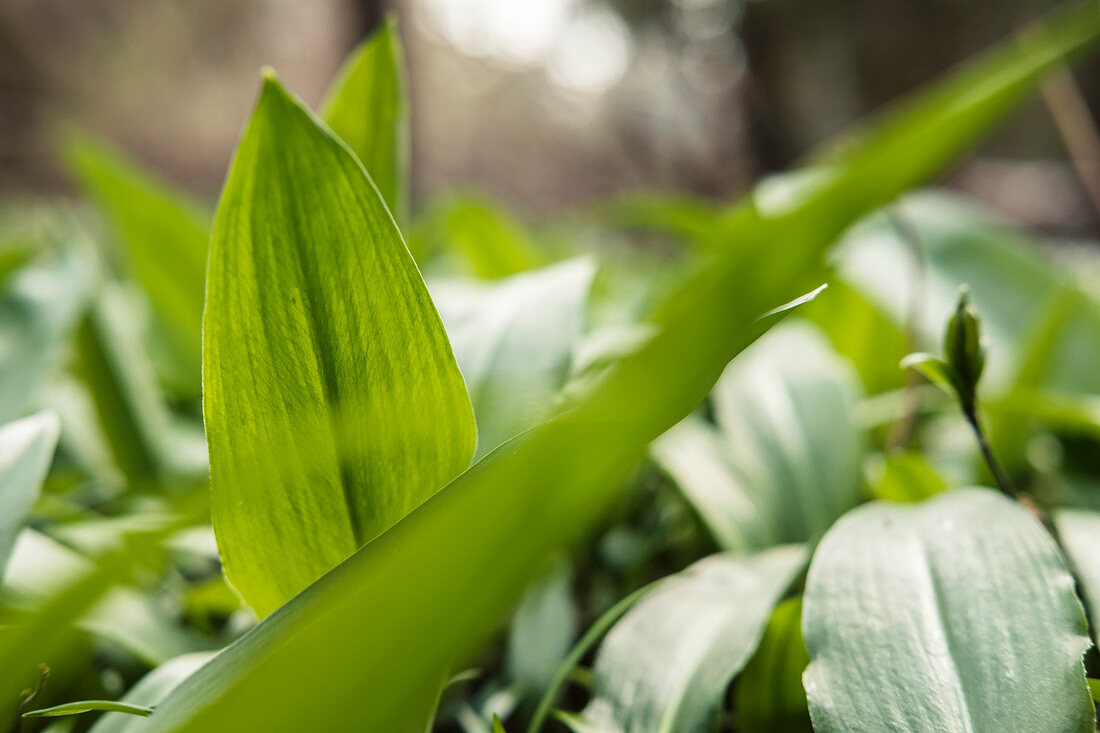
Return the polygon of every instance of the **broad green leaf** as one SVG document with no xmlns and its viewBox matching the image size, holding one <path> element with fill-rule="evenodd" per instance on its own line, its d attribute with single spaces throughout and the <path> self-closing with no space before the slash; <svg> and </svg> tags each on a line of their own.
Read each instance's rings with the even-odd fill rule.
<svg viewBox="0 0 1100 733">
<path fill-rule="evenodd" d="M 395 220 L 404 223 L 408 215 L 408 117 L 403 53 L 395 19 L 389 15 L 380 29 L 353 51 L 333 81 L 321 109 L 322 118 L 359 158 Z"/>
<path fill-rule="evenodd" d="M 70 167 L 82 186 L 105 215 L 121 247 L 129 271 L 141 284 L 168 339 L 171 354 L 179 364 L 172 386 L 184 396 L 198 396 L 202 317 L 207 248 L 211 219 L 207 210 L 184 193 L 157 179 L 125 156 L 104 143 L 82 136 L 75 136 L 66 141 L 64 153 Z"/>
<path fill-rule="evenodd" d="M 752 656 L 778 601 L 805 566 L 808 551 L 802 546 L 787 546 L 752 555 L 719 554 L 703 559 L 667 581 L 644 598 L 611 629 L 596 658 L 593 697 L 581 716 L 601 730 L 629 733 L 654 733 L 703 731 L 719 709 L 729 683 Z"/>
<path fill-rule="evenodd" d="M 672 476 L 720 544 L 727 549 L 764 547 L 783 542 L 807 541 L 821 535 L 835 519 L 861 500 L 861 474 L 862 436 L 856 424 L 855 410 L 860 388 L 851 367 L 838 357 L 818 329 L 808 324 L 789 322 L 767 334 L 730 365 L 717 384 L 713 397 L 718 426 L 717 431 L 693 417 L 655 441 L 652 451 L 657 463 Z"/>
<path fill-rule="evenodd" d="M 161 664 L 147 674 L 126 693 L 121 702 L 141 706 L 154 707 L 180 683 L 196 671 L 212 657 L 214 653 L 198 652 L 176 657 Z M 140 721 L 126 714 L 105 714 L 97 720 L 91 729 L 91 733 L 132 733 L 141 730 Z"/>
<path fill-rule="evenodd" d="M 1062 547 L 1078 581 L 1080 590 L 1094 628 L 1092 632 L 1095 638 L 1097 632 L 1096 626 L 1100 621 L 1100 513 L 1081 509 L 1062 509 L 1053 514 Z"/>
<path fill-rule="evenodd" d="M 355 157 L 323 128 L 305 107 L 270 76 L 236 154 L 220 201 L 211 244 L 204 329 L 204 410 L 211 466 L 213 520 L 227 576 L 260 616 L 268 614 L 417 506 L 467 466 L 477 438 L 470 402 L 443 327 L 422 280 L 389 213 Z"/>
<path fill-rule="evenodd" d="M 655 315 L 653 336 L 577 399 L 575 407 L 501 447 L 239 640 L 176 689 L 146 722 L 148 731 L 341 729 L 353 725 L 365 730 L 398 731 L 415 721 L 428 694 L 487 638 L 532 578 L 564 546 L 574 540 L 613 502 L 617 486 L 643 455 L 646 443 L 688 415 L 705 397 L 730 359 L 777 320 L 777 315 L 757 322 L 758 314 L 796 295 L 818 278 L 823 250 L 850 222 L 939 170 L 1017 103 L 1044 73 L 1095 39 L 1100 29 L 1100 8 L 1091 3 L 1074 6 L 1046 22 L 1047 32 L 1023 47 L 1014 40 L 891 113 L 833 165 L 840 169 L 784 213 L 765 218 L 743 206 L 726 222 L 729 246 L 715 251 L 707 266 L 686 280 Z"/>
<path fill-rule="evenodd" d="M 58 439 L 59 425 L 57 418 L 53 413 L 40 413 L 23 419 L 0 426 L 0 579 L 5 578 L 5 569 L 19 533 L 38 496 L 42 484 L 50 465 Z"/>
<path fill-rule="evenodd" d="M 464 261 L 468 269 L 481 278 L 500 278 L 536 267 L 544 260 L 520 223 L 505 211 L 502 205 L 480 195 L 466 194 L 447 201 L 433 214 L 443 243 Z"/>
<path fill-rule="evenodd" d="M 873 503 L 849 513 L 826 535 L 813 557 L 804 595 L 803 631 L 812 662 L 803 676 L 815 729 L 822 733 L 833 731 L 1093 731 L 1095 722 L 1081 657 L 1089 645 L 1083 611 L 1057 547 L 1040 523 L 1017 504 L 992 490 L 965 489 L 946 492 L 920 505 Z"/>
<path fill-rule="evenodd" d="M 585 307 L 595 270 L 592 260 L 576 259 L 483 285 L 454 281 L 432 282 L 431 291 L 448 332 L 459 367 L 465 378 L 478 426 L 478 457 L 549 416 L 572 368 L 574 350 L 584 327 Z"/>
<path fill-rule="evenodd" d="M 113 712 L 145 717 L 152 713 L 152 708 L 115 701 L 99 700 L 86 700 L 82 701 L 67 703 L 23 713 L 22 718 L 33 718 L 56 717 L 83 714 L 89 712 Z"/>
<path fill-rule="evenodd" d="M 800 598 L 791 598 L 779 604 L 768 623 L 755 654 L 746 666 L 737 683 L 733 706 L 741 733 L 803 733 L 812 731 L 805 692 L 802 685 L 802 675 L 809 661 L 801 633 L 800 625 L 802 604 Z"/>
</svg>

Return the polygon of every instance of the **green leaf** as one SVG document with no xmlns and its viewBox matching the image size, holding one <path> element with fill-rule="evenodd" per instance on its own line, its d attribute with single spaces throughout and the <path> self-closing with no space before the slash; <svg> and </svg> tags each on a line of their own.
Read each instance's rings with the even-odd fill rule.
<svg viewBox="0 0 1100 733">
<path fill-rule="evenodd" d="M 331 85 L 321 109 L 321 115 L 330 128 L 348 145 L 362 163 L 393 217 L 401 224 L 408 218 L 408 117 L 403 55 L 395 18 L 388 15 L 381 28 L 351 53 Z"/>
<path fill-rule="evenodd" d="M 101 597 L 69 620 L 75 627 L 110 642 L 148 664 L 155 665 L 175 656 L 202 648 L 197 639 L 185 629 L 154 599 L 130 586 L 120 586 L 103 590 Z M 20 533 L 11 557 L 3 589 L 4 595 L 12 607 L 36 613 L 53 599 L 62 595 L 68 584 L 95 573 L 95 563 L 91 560 L 58 541 L 29 528 Z M 71 535 L 62 538 L 69 541 Z"/>
<path fill-rule="evenodd" d="M 5 577 L 5 569 L 19 533 L 38 496 L 51 462 L 58 439 L 59 425 L 56 414 L 45 412 L 0 426 L 0 578 Z"/>
<path fill-rule="evenodd" d="M 567 411 L 501 447 L 235 643 L 174 691 L 148 720 L 150 731 L 205 731 L 213 729 L 326 729 L 401 730 L 422 717 L 428 695 L 491 634 L 531 579 L 564 546 L 577 539 L 614 500 L 616 489 L 643 455 L 645 444 L 689 414 L 705 397 L 730 359 L 777 320 L 757 315 L 820 282 L 822 252 L 850 222 L 938 170 L 986 130 L 1028 92 L 1040 76 L 1100 33 L 1100 9 L 1088 2 L 1049 20 L 1041 42 L 1020 46 L 1015 40 L 893 113 L 839 163 L 842 168 L 786 213 L 765 218 L 744 206 L 726 223 L 729 246 L 717 249 L 705 268 L 685 281 L 655 315 L 653 337 L 615 365 Z"/>
<path fill-rule="evenodd" d="M 537 698 L 552 682 L 559 667 L 568 654 L 577 631 L 577 615 L 572 595 L 572 572 L 567 562 L 561 558 L 545 576 L 534 583 L 525 593 L 513 618 L 506 649 L 506 664 L 509 677 L 515 684 L 523 698 Z"/>
<path fill-rule="evenodd" d="M 165 662 L 148 673 L 131 688 L 122 699 L 123 703 L 151 708 L 157 705 L 181 682 L 200 668 L 213 657 L 213 653 L 197 652 L 176 657 Z M 142 721 L 129 715 L 119 714 L 105 714 L 98 719 L 91 729 L 91 733 L 137 733 L 143 729 Z"/>
<path fill-rule="evenodd" d="M 917 502 L 922 501 L 946 489 L 948 483 L 921 453 L 910 451 L 889 453 L 882 460 L 881 470 L 877 480 L 872 483 L 871 492 L 874 497 L 897 502 Z"/>
<path fill-rule="evenodd" d="M 553 678 L 547 686 L 531 718 L 527 733 L 538 733 L 557 701 L 570 676 L 581 661 L 611 627 L 642 598 L 663 582 L 663 578 L 639 588 L 622 598 L 607 609 L 590 625 L 559 666 Z"/>
<path fill-rule="evenodd" d="M 493 717 L 493 733 L 506 733 L 505 729 L 499 717 L 495 715 Z"/>
<path fill-rule="evenodd" d="M 874 503 L 851 512 L 826 535 L 814 556 L 804 594 L 803 631 L 812 662 L 803 676 L 815 729 L 821 733 L 833 731 L 995 731 L 1006 730 L 1093 731 L 1095 722 L 1081 656 L 1089 646 L 1084 615 L 1057 547 L 1040 523 L 1016 503 L 989 489 L 964 489 L 944 493 L 921 505 Z"/>
<path fill-rule="evenodd" d="M 67 703 L 42 709 L 27 712 L 22 715 L 23 718 L 32 718 L 55 717 L 81 714 L 86 712 L 103 711 L 122 713 L 143 717 L 151 715 L 153 711 L 152 707 L 134 705 L 120 702 L 103 700 L 86 700 L 77 702 Z"/>
<path fill-rule="evenodd" d="M 920 352 L 906 355 L 899 364 L 902 369 L 914 369 L 929 381 L 942 389 L 949 395 L 953 397 L 959 394 L 960 384 L 959 379 L 950 365 L 942 359 L 930 354 Z"/>
<path fill-rule="evenodd" d="M 636 191 L 617 195 L 596 205 L 590 215 L 601 225 L 631 229 L 651 230 L 665 233 L 699 246 L 715 246 L 718 229 L 719 209 L 712 201 L 672 192 L 648 191 Z"/>
<path fill-rule="evenodd" d="M 579 259 L 520 274 L 486 285 L 452 281 L 433 282 L 430 288 L 450 337 L 454 352 L 467 384 L 478 425 L 477 458 L 547 417 L 555 405 L 572 367 L 574 350 L 583 330 L 585 307 L 595 270 L 592 260 Z"/>
<path fill-rule="evenodd" d="M 228 578 L 261 616 L 269 613 L 413 509 L 467 466 L 477 440 L 470 402 L 441 321 L 395 225 L 356 159 L 269 75 L 234 160 L 219 206 L 211 247 L 204 329 L 204 410 L 211 465 L 214 527 Z"/>
<path fill-rule="evenodd" d="M 83 311 L 90 295 L 93 266 L 74 248 L 66 248 L 60 252 L 35 262 L 12 275 L 0 297 L 0 392 L 0 422 L 5 422 L 25 415 L 35 405 L 48 378 L 57 371 L 66 340 Z"/>
<path fill-rule="evenodd" d="M 170 411 L 147 354 L 142 345 L 133 314 L 134 304 L 116 283 L 106 283 L 96 297 L 75 333 L 76 371 L 87 387 L 99 418 L 99 425 L 116 466 L 126 477 L 131 486 L 145 486 L 156 480 L 170 476 L 205 477 L 207 470 L 206 454 L 201 434 L 189 434 Z"/>
<path fill-rule="evenodd" d="M 1097 632 L 1096 624 L 1100 623 L 1100 513 L 1081 509 L 1061 509 L 1054 514 L 1054 520 L 1058 531 L 1060 542 L 1077 579 L 1084 602 L 1094 625 L 1092 632 L 1095 638 Z"/>
<path fill-rule="evenodd" d="M 849 284 L 837 278 L 831 278 L 828 290 L 815 300 L 802 315 L 815 323 L 825 331 L 835 349 L 853 364 L 860 376 L 866 391 L 870 396 L 904 387 L 906 374 L 896 366 L 908 351 L 906 336 L 901 327 L 868 298 Z"/>
<path fill-rule="evenodd" d="M 478 277 L 490 279 L 509 276 L 538 266 L 543 259 L 522 225 L 511 217 L 501 205 L 484 196 L 472 194 L 466 194 L 449 199 L 433 215 L 445 244 L 463 259 Z"/>
<path fill-rule="evenodd" d="M 812 731 L 806 697 L 801 678 L 809 659 L 801 633 L 800 624 L 802 604 L 800 598 L 791 598 L 779 604 L 768 623 L 756 652 L 740 676 L 736 688 L 734 707 L 740 733 L 803 733 Z"/>
<path fill-rule="evenodd" d="M 984 384 L 995 389 L 1002 387 L 1021 369 L 1027 368 L 1036 386 L 1091 392 L 1100 390 L 1096 371 L 1083 366 L 1100 356 L 1100 316 L 1095 305 L 1086 305 L 1088 298 L 1074 297 L 1074 273 L 1047 256 L 1030 235 L 969 199 L 942 191 L 921 191 L 905 197 L 893 208 L 921 250 L 914 253 L 914 242 L 904 238 L 886 213 L 875 214 L 851 229 L 838 248 L 837 267 L 843 278 L 881 307 L 899 325 L 911 320 L 913 288 L 917 287 L 920 306 L 916 323 L 921 348 L 938 350 L 943 342 L 943 327 L 955 309 L 960 286 L 968 283 L 974 304 L 982 316 L 983 333 L 988 336 L 991 358 Z M 1048 343 L 1040 353 L 1046 363 L 1028 366 L 1031 338 L 1022 338 L 1054 315 L 1058 332 L 1040 337 Z"/>
<path fill-rule="evenodd" d="M 602 730 L 629 733 L 655 733 L 701 731 L 718 710 L 729 682 L 752 656 L 776 604 L 806 564 L 807 552 L 803 546 L 785 546 L 750 556 L 723 554 L 707 557 L 670 579 L 644 598 L 614 626 L 601 647 L 596 660 L 593 698 L 581 716 Z"/>
<path fill-rule="evenodd" d="M 82 186 L 105 215 L 117 238 L 131 274 L 140 282 L 168 339 L 171 354 L 179 365 L 172 386 L 184 396 L 197 396 L 199 384 L 202 315 L 207 249 L 211 219 L 207 210 L 184 193 L 159 180 L 107 144 L 84 136 L 72 136 L 66 141 L 63 152 L 70 168 Z"/>
<path fill-rule="evenodd" d="M 681 423 L 655 442 L 652 451 L 659 465 L 672 476 L 722 547 L 729 549 L 760 548 L 783 542 L 807 541 L 821 535 L 834 520 L 861 500 L 862 436 L 856 424 L 855 410 L 860 388 L 850 367 L 838 357 L 819 331 L 810 324 L 791 322 L 772 330 L 730 365 L 715 387 L 714 404 L 719 430 L 714 430 L 695 417 Z"/>
</svg>

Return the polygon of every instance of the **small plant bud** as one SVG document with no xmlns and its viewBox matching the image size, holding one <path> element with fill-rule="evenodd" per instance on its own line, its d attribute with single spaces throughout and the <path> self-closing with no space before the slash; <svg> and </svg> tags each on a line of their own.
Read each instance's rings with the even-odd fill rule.
<svg viewBox="0 0 1100 733">
<path fill-rule="evenodd" d="M 972 405 L 977 386 L 984 368 L 985 356 L 981 340 L 980 320 L 977 311 L 970 302 L 968 289 L 964 286 L 960 291 L 958 303 L 955 311 L 948 323 L 945 336 L 944 351 L 945 360 L 957 376 L 959 395 L 965 406 Z"/>
</svg>

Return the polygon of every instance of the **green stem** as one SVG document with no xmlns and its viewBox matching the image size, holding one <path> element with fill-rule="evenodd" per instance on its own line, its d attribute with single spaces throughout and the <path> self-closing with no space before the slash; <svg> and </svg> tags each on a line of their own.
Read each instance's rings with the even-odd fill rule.
<svg viewBox="0 0 1100 733">
<path fill-rule="evenodd" d="M 963 412 L 976 437 L 980 451 L 996 482 L 1003 493 L 1014 499 L 1019 499 L 1019 494 L 1006 471 L 996 458 L 981 426 L 979 421 L 977 407 L 973 406 L 969 409 L 964 408 Z"/>
<path fill-rule="evenodd" d="M 586 654 L 617 620 L 622 616 L 639 600 L 665 579 L 660 579 L 644 586 L 625 597 L 601 615 L 570 651 L 559 667 L 553 679 L 543 695 L 527 729 L 527 733 L 539 733 L 571 672 Z"/>
</svg>

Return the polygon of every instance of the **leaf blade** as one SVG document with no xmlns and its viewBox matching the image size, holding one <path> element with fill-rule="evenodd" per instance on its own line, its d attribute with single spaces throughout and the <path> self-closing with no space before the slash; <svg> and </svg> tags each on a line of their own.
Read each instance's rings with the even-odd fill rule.
<svg viewBox="0 0 1100 733">
<path fill-rule="evenodd" d="M 53 457 L 60 430 L 59 421 L 54 413 L 44 412 L 0 426 L 0 580 L 5 576 L 4 572 L 20 531 L 38 495 Z"/>
<path fill-rule="evenodd" d="M 348 145 L 362 163 L 395 219 L 403 224 L 408 218 L 408 122 L 402 48 L 395 18 L 388 15 L 380 28 L 351 53 L 334 80 L 321 107 L 321 115 L 334 132 Z"/>
<path fill-rule="evenodd" d="M 644 598 L 613 627 L 596 657 L 593 699 L 580 716 L 601 729 L 637 733 L 701 730 L 705 722 L 715 713 L 730 681 L 750 659 L 778 600 L 805 565 L 807 553 L 803 546 L 784 546 L 753 555 L 719 554 L 702 560 L 667 580 Z"/>
<path fill-rule="evenodd" d="M 210 451 L 214 524 L 228 577 L 262 616 L 274 609 L 422 502 L 467 465 L 476 437 L 469 397 L 435 308 L 388 211 L 351 153 L 321 127 L 304 107 L 269 76 L 236 156 L 220 203 L 211 245 L 204 336 L 204 410 Z"/>
<path fill-rule="evenodd" d="M 815 731 L 923 730 L 996 730 L 1008 727 L 1031 730 L 1093 730 L 1094 715 L 1084 676 L 1082 656 L 1089 644 L 1081 607 L 1055 544 L 1038 522 L 1019 506 L 991 490 L 967 489 L 945 492 L 917 507 L 876 502 L 851 512 L 825 536 L 811 565 L 804 598 L 803 630 L 811 662 L 804 675 Z"/>
</svg>

